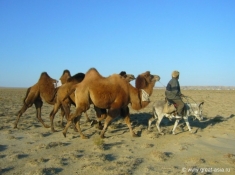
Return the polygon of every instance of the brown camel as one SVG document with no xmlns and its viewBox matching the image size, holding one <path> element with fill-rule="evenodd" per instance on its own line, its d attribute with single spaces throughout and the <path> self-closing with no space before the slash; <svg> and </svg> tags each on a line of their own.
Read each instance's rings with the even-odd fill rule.
<svg viewBox="0 0 235 175">
<path fill-rule="evenodd" d="M 97 108 L 95 105 L 94 108 L 96 112 L 97 120 L 93 120 L 91 123 L 91 125 L 97 124 L 97 128 L 101 130 L 103 129 L 103 124 L 102 126 L 101 121 L 105 119 L 107 117 L 107 113 L 106 109 L 103 109 Z M 118 74 L 125 78 L 126 81 L 129 82 L 130 82 L 135 79 L 135 76 L 131 74 L 126 74 L 126 72 L 124 71 L 123 71 Z"/>
<path fill-rule="evenodd" d="M 23 105 L 21 109 L 18 111 L 17 115 L 17 119 L 14 125 L 14 128 L 16 128 L 20 118 L 25 111 L 34 104 L 36 109 L 36 116 L 41 123 L 42 123 L 45 128 L 49 128 L 50 126 L 44 123 L 44 122 L 41 117 L 41 109 L 44 101 L 49 104 L 53 105 L 55 103 L 55 99 L 58 88 L 54 84 L 58 82 L 56 79 L 52 79 L 47 73 L 48 72 L 42 72 L 40 77 L 37 83 L 27 89 L 26 95 L 23 101 Z M 63 85 L 71 75 L 69 70 L 64 70 L 60 80 Z M 64 112 L 61 108 L 61 115 L 64 115 Z"/>
<path fill-rule="evenodd" d="M 58 90 L 56 99 L 56 103 L 54 105 L 53 109 L 50 114 L 51 127 L 51 131 L 53 132 L 57 131 L 54 129 L 54 125 L 53 123 L 55 115 L 59 109 L 60 108 L 62 107 L 65 113 L 66 119 L 69 117 L 71 104 L 75 105 L 75 96 L 74 91 L 77 83 L 79 83 L 84 79 L 85 75 L 86 74 L 80 73 L 77 74 L 69 78 L 66 83 L 61 86 Z M 103 127 L 102 126 L 100 122 L 102 120 L 106 117 L 106 109 L 100 109 L 96 107 L 95 108 L 95 109 L 98 120 L 96 123 L 99 123 L 99 127 Z M 130 74 L 126 74 L 125 70 L 119 73 L 123 77 L 129 82 L 135 79 L 134 75 Z M 88 123 L 90 120 L 87 114 L 87 112 L 85 112 Z M 61 125 L 63 122 L 63 116 L 61 116 Z M 93 122 L 91 123 L 95 123 L 96 122 Z M 69 92 L 69 96 L 68 94 Z"/>
<path fill-rule="evenodd" d="M 63 131 L 63 135 L 66 137 L 67 130 L 74 119 L 76 127 L 80 134 L 81 138 L 87 138 L 82 132 L 80 126 L 80 122 L 81 114 L 89 109 L 90 104 L 102 109 L 108 109 L 107 116 L 105 120 L 104 126 L 99 137 L 103 138 L 106 130 L 112 119 L 120 115 L 123 116 L 132 136 L 137 136 L 132 129 L 130 121 L 130 117 L 128 105 L 129 103 L 134 110 L 139 110 L 145 107 L 150 103 L 149 98 L 153 91 L 154 84 L 161 78 L 157 75 L 151 75 L 149 71 L 146 72 L 139 75 L 136 80 L 136 87 L 139 87 L 139 84 L 141 84 L 142 89 L 135 88 L 123 78 L 120 75 L 114 74 L 106 78 L 101 76 L 95 68 L 91 68 L 86 74 L 84 80 L 76 85 L 75 98 L 76 109 L 74 113 L 69 117 L 67 124 Z"/>
</svg>

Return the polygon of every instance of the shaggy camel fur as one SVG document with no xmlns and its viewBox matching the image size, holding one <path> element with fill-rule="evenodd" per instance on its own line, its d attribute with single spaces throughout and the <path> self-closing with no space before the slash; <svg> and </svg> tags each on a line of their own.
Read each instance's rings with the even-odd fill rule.
<svg viewBox="0 0 235 175">
<path fill-rule="evenodd" d="M 51 127 L 51 131 L 53 132 L 57 131 L 54 129 L 54 125 L 53 123 L 55 115 L 59 109 L 61 107 L 62 107 L 65 113 L 66 119 L 69 117 L 71 104 L 75 105 L 75 95 L 76 94 L 72 93 L 68 96 L 69 91 L 70 92 L 74 92 L 75 85 L 83 80 L 86 74 L 80 73 L 77 74 L 69 78 L 66 83 L 61 86 L 58 90 L 56 99 L 56 103 L 54 105 L 53 109 L 50 114 Z M 104 119 L 106 116 L 106 109 L 100 109 L 95 107 L 95 109 L 99 125 L 99 127 L 102 127 L 100 121 Z M 134 79 L 135 79 L 134 75 L 130 74 L 126 74 L 125 70 L 120 73 L 121 76 L 125 78 L 128 82 L 133 80 Z M 90 120 L 86 112 L 85 112 L 87 119 L 88 123 Z M 63 122 L 63 116 L 61 116 L 61 125 Z"/>
<path fill-rule="evenodd" d="M 91 125 L 95 124 L 99 124 L 97 126 L 98 129 L 102 130 L 103 128 L 102 123 L 101 125 L 101 121 L 105 119 L 107 115 L 107 113 L 106 109 L 103 109 L 97 108 L 95 105 L 94 108 L 96 112 L 97 120 L 95 121 L 94 119 L 91 124 Z M 135 76 L 131 74 L 126 74 L 126 72 L 124 71 L 123 71 L 118 74 L 125 78 L 126 81 L 129 82 L 135 79 Z"/>
<path fill-rule="evenodd" d="M 67 131 L 72 121 L 75 121 L 76 127 L 80 134 L 81 138 L 87 138 L 82 132 L 80 126 L 80 122 L 81 114 L 89 109 L 90 104 L 102 109 L 108 109 L 107 116 L 105 120 L 104 126 L 99 137 L 103 138 L 106 130 L 112 119 L 120 115 L 123 116 L 132 136 L 137 136 L 132 129 L 130 121 L 130 117 L 128 105 L 129 103 L 134 110 L 139 110 L 145 107 L 150 103 L 149 99 L 143 97 L 148 97 L 152 94 L 154 85 L 161 78 L 157 75 L 151 75 L 149 71 L 146 72 L 139 75 L 136 80 L 136 87 L 144 82 L 145 86 L 141 89 L 136 88 L 134 87 L 118 74 L 114 74 L 106 78 L 101 76 L 95 68 L 91 68 L 86 74 L 84 80 L 76 85 L 75 98 L 76 109 L 74 113 L 69 117 L 67 124 L 63 131 L 63 135 L 66 137 Z"/>
<path fill-rule="evenodd" d="M 42 123 L 45 128 L 49 128 L 50 126 L 45 124 L 41 117 L 41 109 L 44 101 L 49 104 L 53 105 L 55 102 L 56 91 L 59 89 L 54 87 L 54 83 L 58 82 L 57 81 L 56 79 L 52 79 L 47 73 L 48 72 L 42 72 L 40 77 L 37 83 L 27 89 L 26 95 L 23 101 L 23 105 L 21 109 L 18 111 L 17 115 L 17 119 L 14 125 L 14 128 L 16 128 L 20 118 L 25 111 L 34 104 L 36 109 L 36 116 L 41 123 Z M 71 75 L 69 70 L 64 70 L 62 75 L 60 79 L 62 84 L 64 84 Z M 62 117 L 64 114 L 64 112 L 61 108 L 61 113 Z"/>
</svg>

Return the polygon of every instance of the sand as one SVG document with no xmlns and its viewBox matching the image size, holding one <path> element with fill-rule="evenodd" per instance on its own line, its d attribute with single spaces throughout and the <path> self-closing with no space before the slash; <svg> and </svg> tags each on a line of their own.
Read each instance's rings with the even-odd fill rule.
<svg viewBox="0 0 235 175">
<path fill-rule="evenodd" d="M 131 120 L 135 131 L 140 137 L 135 138 L 131 137 L 128 127 L 120 117 L 116 118 L 112 123 L 105 134 L 107 138 L 103 139 L 99 138 L 99 130 L 95 127 L 86 122 L 85 115 L 81 120 L 81 127 L 83 132 L 89 139 L 81 139 L 78 133 L 70 128 L 65 139 L 62 133 L 63 128 L 59 126 L 60 116 L 59 111 L 55 118 L 55 128 L 58 132 L 51 133 L 50 128 L 44 128 L 41 123 L 37 120 L 34 106 L 30 107 L 21 117 L 17 129 L 12 128 L 16 118 L 16 114 L 22 106 L 22 101 L 27 89 L 0 88 L 0 174 L 8 175 L 9 174 L 43 174 L 47 175 L 54 174 L 65 174 L 94 175 L 98 174 L 105 175 L 132 175 L 181 174 L 235 174 L 235 110 L 234 106 L 235 90 L 182 90 L 183 94 L 191 96 L 196 102 L 204 99 L 205 103 L 203 109 L 204 120 L 200 122 L 190 118 L 189 121 L 195 133 L 192 135 L 182 123 L 176 130 L 177 135 L 171 135 L 170 131 L 173 127 L 173 123 L 165 118 L 161 124 L 161 126 L 166 135 L 159 135 L 155 123 L 152 124 L 151 131 L 147 131 L 147 124 L 148 120 L 152 115 L 152 105 L 155 100 L 164 99 L 164 90 L 155 89 L 151 97 L 151 103 L 145 108 L 139 111 L 130 110 L 131 114 Z M 42 110 L 42 117 L 47 124 L 50 124 L 49 115 L 53 106 L 44 103 Z M 95 113 L 92 105 L 88 112 L 90 118 L 95 120 Z"/>
</svg>

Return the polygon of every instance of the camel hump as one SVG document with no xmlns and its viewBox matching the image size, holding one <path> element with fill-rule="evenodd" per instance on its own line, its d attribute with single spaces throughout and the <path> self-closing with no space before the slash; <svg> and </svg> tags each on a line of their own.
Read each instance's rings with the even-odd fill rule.
<svg viewBox="0 0 235 175">
<path fill-rule="evenodd" d="M 42 72 L 40 76 L 39 81 L 42 80 L 47 79 L 51 79 L 51 78 L 48 74 L 47 72 Z"/>
<path fill-rule="evenodd" d="M 67 74 L 70 76 L 71 76 L 70 71 L 66 69 L 64 70 L 62 75 Z"/>
<path fill-rule="evenodd" d="M 62 77 L 61 75 L 60 79 L 62 84 L 64 84 L 71 76 L 70 71 L 66 69 L 63 71 Z"/>
<path fill-rule="evenodd" d="M 85 75 L 84 73 L 78 73 L 76 74 L 71 77 L 67 79 L 67 82 L 72 82 L 77 81 L 75 82 L 80 82 L 84 79 Z"/>
<path fill-rule="evenodd" d="M 86 72 L 85 79 L 87 78 L 91 78 L 94 79 L 98 77 L 102 78 L 104 76 L 100 75 L 100 73 L 96 70 L 98 69 L 92 68 L 91 68 Z"/>
<path fill-rule="evenodd" d="M 51 84 L 53 86 L 54 86 L 53 83 L 57 82 L 56 81 L 56 80 L 51 78 L 48 74 L 47 72 L 42 72 L 38 82 L 37 84 L 40 86 L 44 86 L 46 84 Z"/>
</svg>

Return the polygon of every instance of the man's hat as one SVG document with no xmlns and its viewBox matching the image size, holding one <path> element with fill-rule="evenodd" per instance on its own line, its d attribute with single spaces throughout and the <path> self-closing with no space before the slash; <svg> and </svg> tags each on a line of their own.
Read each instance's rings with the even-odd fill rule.
<svg viewBox="0 0 235 175">
<path fill-rule="evenodd" d="M 175 78 L 179 76 L 179 71 L 176 70 L 172 72 L 172 77 L 174 77 Z"/>
</svg>

